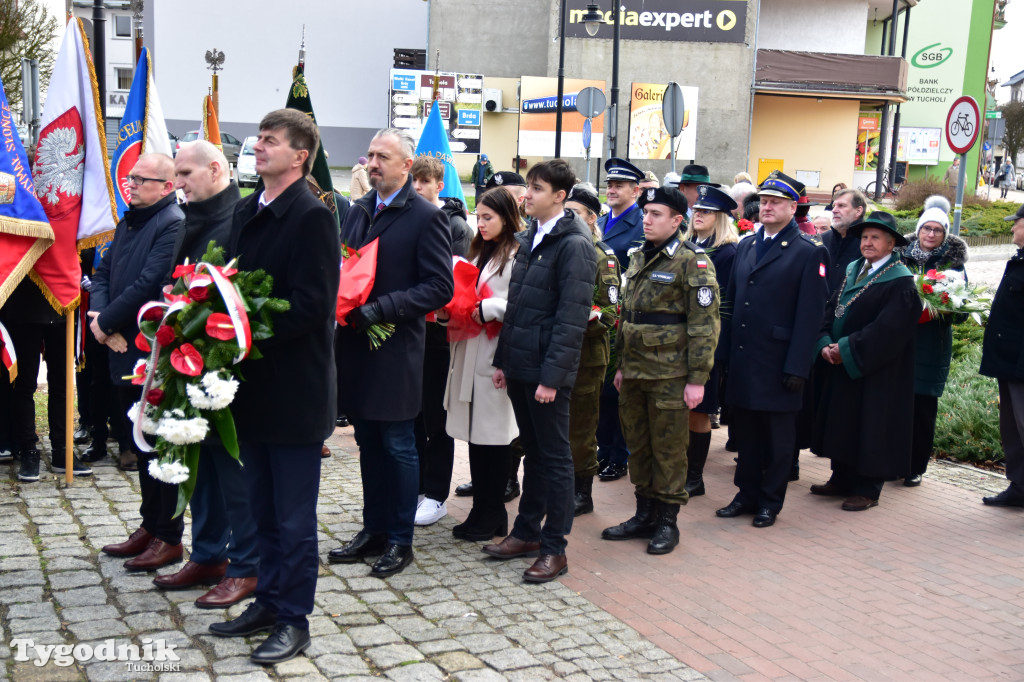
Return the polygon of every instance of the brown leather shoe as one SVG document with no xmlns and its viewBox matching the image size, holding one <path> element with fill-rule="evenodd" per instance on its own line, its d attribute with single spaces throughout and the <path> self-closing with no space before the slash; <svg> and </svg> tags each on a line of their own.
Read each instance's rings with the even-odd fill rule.
<svg viewBox="0 0 1024 682">
<path fill-rule="evenodd" d="M 129 572 L 150 571 L 181 561 L 183 557 L 183 546 L 180 542 L 176 545 L 170 545 L 156 538 L 140 556 L 125 562 L 124 566 Z"/>
<path fill-rule="evenodd" d="M 224 577 L 215 587 L 195 601 L 196 607 L 204 609 L 217 609 L 226 608 L 247 598 L 254 592 L 257 586 L 257 577 L 250 577 L 238 578 Z"/>
<path fill-rule="evenodd" d="M 228 564 L 226 560 L 218 564 L 205 564 L 194 562 L 190 560 L 176 573 L 158 576 L 152 581 L 156 586 L 164 589 L 173 590 L 184 589 L 202 584 L 215 584 L 223 578 Z"/>
<path fill-rule="evenodd" d="M 484 553 L 496 558 L 504 560 L 525 556 L 535 556 L 540 547 L 540 542 L 528 542 L 509 535 L 503 539 L 500 543 L 486 545 L 481 549 Z"/>
<path fill-rule="evenodd" d="M 842 504 L 842 509 L 846 511 L 863 511 L 878 505 L 878 500 L 862 496 L 853 496 L 846 499 Z"/>
<path fill-rule="evenodd" d="M 549 582 L 566 573 L 567 573 L 567 559 L 565 555 L 549 555 L 545 554 L 539 556 L 532 566 L 524 572 L 523 577 L 524 581 L 534 583 L 542 583 Z"/>
<path fill-rule="evenodd" d="M 831 481 L 829 481 L 824 484 L 815 484 L 810 486 L 810 493 L 815 495 L 837 497 L 844 497 L 849 495 L 848 491 L 842 489 Z"/>
<path fill-rule="evenodd" d="M 107 545 L 103 547 L 101 551 L 111 556 L 124 557 L 131 557 L 136 556 L 145 551 L 154 538 L 150 533 L 140 526 L 129 537 L 127 541 L 120 543 Z"/>
<path fill-rule="evenodd" d="M 321 450 L 321 458 L 327 458 L 331 457 L 331 451 L 327 445 L 323 443 Z"/>
<path fill-rule="evenodd" d="M 130 450 L 127 449 L 120 452 L 118 468 L 124 471 L 138 471 L 138 462 L 137 455 Z"/>
</svg>

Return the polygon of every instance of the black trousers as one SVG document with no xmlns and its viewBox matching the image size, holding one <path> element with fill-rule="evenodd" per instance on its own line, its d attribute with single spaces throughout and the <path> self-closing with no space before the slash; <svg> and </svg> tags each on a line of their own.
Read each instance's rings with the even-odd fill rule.
<svg viewBox="0 0 1024 682">
<path fill-rule="evenodd" d="M 494 528 L 504 519 L 507 523 L 507 514 L 503 499 L 508 477 L 508 463 L 513 453 L 510 445 L 482 445 L 469 443 L 468 448 L 470 471 L 473 484 L 473 503 L 470 515 L 474 522 L 473 526 L 479 526 L 481 530 Z"/>
<path fill-rule="evenodd" d="M 927 466 L 933 450 L 937 413 L 938 397 L 915 394 L 914 399 L 914 410 L 912 428 L 911 475 L 922 475 L 926 472 Z"/>
<path fill-rule="evenodd" d="M 447 414 L 444 408 L 444 394 L 446 389 L 450 356 L 450 347 L 428 347 L 425 352 L 423 375 L 422 410 L 416 421 L 416 445 L 420 460 L 420 492 L 433 500 L 443 502 L 449 497 L 454 461 L 454 439 L 446 433 Z"/>
<path fill-rule="evenodd" d="M 49 437 L 52 449 L 63 449 L 65 444 L 66 392 L 65 384 L 66 368 L 65 350 L 66 345 L 64 324 L 12 323 L 5 324 L 13 341 L 18 361 L 18 375 L 14 382 L 11 398 L 12 408 L 11 441 L 16 448 L 25 449 L 33 447 L 38 440 L 35 429 L 35 407 L 33 397 L 37 389 L 37 381 L 42 352 L 44 353 L 47 370 L 48 393 L 47 397 Z"/>
<path fill-rule="evenodd" d="M 114 388 L 110 378 L 108 348 L 96 341 L 91 331 L 87 331 L 86 344 L 86 368 L 91 368 L 88 387 L 84 390 L 79 389 L 80 413 L 92 429 L 92 441 L 97 444 L 105 444 L 111 433 L 108 422 L 113 426 L 114 433 L 123 449 L 127 450 L 129 446 L 130 433 L 125 432 L 119 411 L 119 401 L 114 398 Z M 83 411 L 81 396 L 88 392 L 88 408 Z"/>
<path fill-rule="evenodd" d="M 845 490 L 851 496 L 861 496 L 878 500 L 884 485 L 885 479 L 862 476 L 833 461 L 830 482 L 841 490 Z"/>
<path fill-rule="evenodd" d="M 149 473 L 148 469 L 150 462 L 158 458 L 156 452 L 142 453 L 131 438 L 131 448 L 138 458 L 138 470 L 141 493 L 140 513 L 142 517 L 141 526 L 152 535 L 170 545 L 180 545 L 184 529 L 184 515 L 172 519 L 177 506 L 178 494 L 178 486 L 156 480 Z M 131 423 L 126 415 L 130 407 L 141 398 L 141 387 L 133 385 L 119 385 L 115 387 L 123 423 L 124 433 L 131 434 Z"/>
<path fill-rule="evenodd" d="M 619 410 L 619 393 L 610 382 L 605 382 L 602 388 L 600 399 L 600 408 L 597 435 L 598 450 L 597 457 L 601 464 L 611 463 L 620 464 L 626 464 L 630 453 L 627 447 L 620 423 Z"/>
<path fill-rule="evenodd" d="M 733 481 L 739 490 L 735 499 L 748 507 L 767 508 L 777 513 L 782 510 L 796 445 L 796 426 L 797 412 L 766 412 L 733 407 L 730 434 L 738 448 L 737 465 Z"/>
</svg>

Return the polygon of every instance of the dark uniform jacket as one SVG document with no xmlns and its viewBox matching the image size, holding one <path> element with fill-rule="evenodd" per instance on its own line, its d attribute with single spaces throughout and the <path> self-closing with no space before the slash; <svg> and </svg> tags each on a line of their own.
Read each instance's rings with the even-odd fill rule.
<svg viewBox="0 0 1024 682">
<path fill-rule="evenodd" d="M 800 233 L 793 220 L 775 236 L 761 260 L 756 261 L 756 246 L 760 233 L 739 242 L 724 303 L 723 338 L 729 370 L 727 393 L 729 402 L 741 408 L 772 412 L 796 412 L 802 405 L 802 392 L 788 392 L 782 384 L 786 375 L 808 378 L 814 357 L 814 346 L 828 294 L 826 280 L 826 261 L 828 254 L 817 239 Z"/>
<path fill-rule="evenodd" d="M 985 331 L 980 371 L 983 375 L 1010 381 L 1024 381 L 1024 249 L 1020 249 L 1008 262 L 994 298 Z"/>
<path fill-rule="evenodd" d="M 227 188 L 203 201 L 190 202 L 184 206 L 185 220 L 178 232 L 174 247 L 171 271 L 187 258 L 191 264 L 198 262 L 206 252 L 209 242 L 214 241 L 219 246 L 224 247 L 226 252 L 230 236 L 234 210 L 241 197 L 237 184 L 232 181 Z"/>
<path fill-rule="evenodd" d="M 453 290 L 451 229 L 445 213 L 414 192 L 411 176 L 389 205 L 375 216 L 378 194 L 373 190 L 353 203 L 342 229 L 342 242 L 356 250 L 378 238 L 378 262 L 374 286 L 367 301 L 380 303 L 384 322 L 396 325 L 395 333 L 376 350 L 370 350 L 366 334 L 345 326 L 339 327 L 337 347 L 345 367 L 340 402 L 342 413 L 362 419 L 386 421 L 401 421 L 415 418 L 421 409 L 426 314 L 439 309 L 452 300 Z"/>
<path fill-rule="evenodd" d="M 730 278 L 737 249 L 737 242 L 723 243 L 716 247 L 707 247 L 704 242 L 694 242 L 705 249 L 714 266 L 715 278 L 719 288 L 719 294 L 724 295 Z M 716 345 L 715 357 L 719 364 L 724 361 L 723 356 L 727 355 L 721 343 Z M 705 241 L 710 242 L 714 237 L 710 237 Z"/>
<path fill-rule="evenodd" d="M 606 368 L 610 359 L 610 347 L 609 330 L 614 327 L 618 317 L 615 310 L 619 301 L 619 291 L 621 279 L 619 263 L 615 256 L 614 251 L 595 236 L 594 241 L 594 249 L 598 264 L 595 283 L 593 305 L 601 309 L 610 309 L 589 321 L 585 331 L 581 354 L 580 367 L 599 367 Z"/>
<path fill-rule="evenodd" d="M 570 389 L 575 382 L 583 338 L 592 304 L 597 263 L 590 231 L 578 216 L 566 208 L 563 215 L 534 251 L 532 244 L 539 224 L 532 220 L 529 229 L 515 234 L 519 245 L 514 263 L 506 312 L 493 362 L 494 366 L 503 370 L 507 378 L 522 382 L 536 383 L 551 388 Z"/>
<path fill-rule="evenodd" d="M 641 248 L 632 252 L 622 299 L 622 310 L 616 345 L 619 355 L 618 368 L 626 379 L 658 379 L 685 378 L 687 384 L 704 385 L 714 364 L 714 355 L 720 331 L 719 308 L 719 293 L 714 267 L 704 250 L 683 238 L 680 231 L 658 248 Z"/>
<path fill-rule="evenodd" d="M 601 240 L 613 249 L 621 267 L 628 267 L 629 261 L 628 253 L 631 249 L 642 245 L 644 241 L 643 226 L 642 227 L 643 212 L 638 205 L 634 204 L 610 229 L 605 229 L 611 219 L 611 212 L 601 216 L 598 221 L 598 227 L 602 234 Z"/>
<path fill-rule="evenodd" d="M 256 192 L 236 203 L 226 258 L 238 257 L 239 270 L 264 269 L 273 279 L 272 296 L 290 301 L 290 310 L 273 316 L 273 337 L 254 343 L 264 357 L 244 361 L 239 365 L 244 377 L 231 407 L 240 440 L 280 444 L 317 444 L 333 432 L 337 414 L 333 346 L 334 315 L 340 267 L 340 248 L 337 225 L 331 211 L 312 194 L 305 179 L 301 177 L 261 210 Z"/>
<path fill-rule="evenodd" d="M 109 352 L 110 375 L 114 385 L 125 385 L 130 382 L 122 377 L 131 375 L 135 364 L 145 355 L 133 344 L 138 333 L 137 314 L 143 303 L 161 299 L 161 286 L 170 268 L 175 239 L 185 215 L 176 202 L 176 195 L 172 193 L 149 207 L 138 209 L 130 208 L 116 228 L 113 241 L 93 275 L 90 296 L 90 309 L 99 311 L 98 324 L 105 334 L 121 333 L 129 346 L 125 353 Z"/>
<path fill-rule="evenodd" d="M 815 353 L 831 343 L 838 343 L 842 365 L 826 364 L 822 400 L 819 406 L 814 436 L 815 451 L 840 463 L 857 475 L 891 480 L 909 473 L 912 434 L 914 394 L 914 334 L 922 306 L 911 274 L 894 253 L 893 260 L 883 265 L 879 273 L 854 284 L 865 260 L 859 258 L 847 267 L 845 288 L 832 294 L 825 313 Z M 842 318 L 835 317 L 839 305 L 846 306 Z"/>
</svg>

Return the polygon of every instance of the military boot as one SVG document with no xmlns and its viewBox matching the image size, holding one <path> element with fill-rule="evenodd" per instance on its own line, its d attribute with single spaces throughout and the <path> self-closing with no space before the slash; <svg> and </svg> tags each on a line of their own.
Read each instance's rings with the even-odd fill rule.
<svg viewBox="0 0 1024 682">
<path fill-rule="evenodd" d="M 590 513 L 594 512 L 594 506 L 592 496 L 593 476 L 588 476 L 584 477 L 575 477 L 574 516 Z"/>
<path fill-rule="evenodd" d="M 621 524 L 605 529 L 602 533 L 602 539 L 617 541 L 638 538 L 652 538 L 656 529 L 654 509 L 655 500 L 636 494 L 637 503 L 635 515 Z"/>
<path fill-rule="evenodd" d="M 687 453 L 687 473 L 685 489 L 690 497 L 705 495 L 705 487 L 703 479 L 703 470 L 708 456 L 711 438 L 711 432 L 701 433 L 689 431 L 689 443 Z"/>
<path fill-rule="evenodd" d="M 680 505 L 656 501 L 656 530 L 647 548 L 648 554 L 668 554 L 679 544 L 679 531 L 677 525 L 677 517 Z"/>
</svg>

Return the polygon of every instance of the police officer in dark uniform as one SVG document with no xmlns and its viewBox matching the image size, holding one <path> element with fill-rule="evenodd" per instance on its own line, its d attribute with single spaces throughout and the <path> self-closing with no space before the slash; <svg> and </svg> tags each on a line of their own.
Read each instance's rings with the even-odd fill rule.
<svg viewBox="0 0 1024 682">
<path fill-rule="evenodd" d="M 738 447 L 738 462 L 734 481 L 739 490 L 731 504 L 716 511 L 717 516 L 727 518 L 755 512 L 754 527 L 772 526 L 782 507 L 796 444 L 796 417 L 803 401 L 803 389 L 814 359 L 815 344 L 828 293 L 826 276 L 828 253 L 817 238 L 801 234 L 794 218 L 801 184 L 783 173 L 774 173 L 759 188 L 761 228 L 753 237 L 740 241 L 725 297 L 726 310 L 732 313 L 722 333 L 729 370 L 726 395 L 734 411 L 729 430 Z"/>
<path fill-rule="evenodd" d="M 591 229 L 598 266 L 595 285 L 593 307 L 584 337 L 576 380 L 570 398 L 569 437 L 574 466 L 575 484 L 575 517 L 594 510 L 592 494 L 593 477 L 599 472 L 596 431 L 598 426 L 601 393 L 610 359 L 610 345 L 609 330 L 616 325 L 620 282 L 620 267 L 613 250 L 597 237 L 597 220 L 601 212 L 601 202 L 595 194 L 577 185 L 572 190 L 566 202 L 566 207 L 579 215 Z"/>
<path fill-rule="evenodd" d="M 683 195 L 673 187 L 646 189 L 639 199 L 644 210 L 645 244 L 634 251 L 626 274 L 621 306 L 621 319 L 616 343 L 619 353 L 615 383 L 620 392 L 620 418 L 631 455 L 629 462 L 630 479 L 636 487 L 636 514 L 629 520 L 603 531 L 602 537 L 610 541 L 649 537 L 648 554 L 667 554 L 680 542 L 676 521 L 679 507 L 687 502 L 686 482 L 689 411 L 700 403 L 711 371 L 720 329 L 719 294 L 713 263 L 703 249 L 684 239 L 680 228 L 688 205 Z"/>
<path fill-rule="evenodd" d="M 643 172 L 622 158 L 609 158 L 605 164 L 607 191 L 607 202 L 611 210 L 599 219 L 598 226 L 604 243 L 612 248 L 619 263 L 625 266 L 629 261 L 628 253 L 632 248 L 642 245 L 644 240 L 642 211 L 635 202 L 639 192 L 638 185 L 644 178 Z M 619 395 L 608 376 L 601 395 L 601 404 L 597 436 L 598 446 L 598 460 L 603 463 L 598 477 L 604 481 L 613 481 L 625 476 L 629 454 L 621 429 L 618 409 Z M 614 345 L 611 352 L 615 355 Z"/>
</svg>

